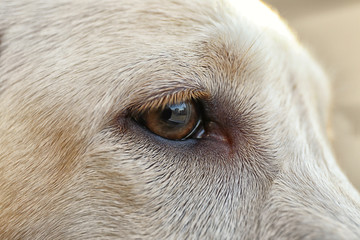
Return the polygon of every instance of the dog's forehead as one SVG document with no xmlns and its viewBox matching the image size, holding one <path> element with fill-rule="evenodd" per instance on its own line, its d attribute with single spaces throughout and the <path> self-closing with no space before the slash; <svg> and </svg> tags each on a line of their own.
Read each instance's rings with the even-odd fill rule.
<svg viewBox="0 0 360 240">
<path fill-rule="evenodd" d="M 122 66 L 123 62 L 115 61 L 119 69 L 126 69 L 121 72 L 126 77 L 121 77 L 122 89 L 128 93 L 127 97 L 122 99 L 124 106 L 135 100 L 130 96 L 135 96 L 136 100 L 161 93 L 163 89 L 172 89 L 176 91 L 180 89 L 206 89 L 212 94 L 224 97 L 226 102 L 239 99 L 239 94 L 244 92 L 250 84 L 251 94 L 263 86 L 270 87 L 286 77 L 288 73 L 286 67 L 287 63 L 290 59 L 291 53 L 300 49 L 295 39 L 285 24 L 280 21 L 279 17 L 259 1 L 173 1 L 169 2 L 151 1 L 152 8 L 145 8 L 150 2 L 143 3 L 133 2 L 131 18 L 140 18 L 141 22 L 132 22 L 128 26 L 132 30 L 119 30 L 119 38 L 128 39 L 128 43 L 123 41 L 118 46 L 111 49 L 120 53 L 114 55 L 126 58 L 126 67 Z M 258 85 L 255 91 L 253 85 Z"/>
<path fill-rule="evenodd" d="M 109 88 L 116 89 L 120 81 L 121 87 L 125 92 L 143 96 L 137 89 L 143 89 L 150 94 L 156 94 L 156 91 L 165 88 L 178 88 L 184 86 L 191 88 L 212 88 L 227 87 L 235 89 L 247 75 L 251 72 L 260 75 L 267 70 L 274 63 L 281 66 L 287 57 L 287 51 L 291 51 L 298 46 L 293 36 L 287 28 L 274 13 L 259 1 L 165 1 L 134 1 L 114 11 L 113 20 L 118 23 L 111 26 L 111 35 L 106 32 L 100 36 L 100 41 L 109 41 L 108 47 L 102 49 L 111 54 L 107 60 L 112 68 L 109 72 L 118 75 L 113 77 L 114 81 L 107 81 L 112 84 Z M 100 31 L 108 31 L 106 23 L 101 26 Z M 275 79 L 278 73 L 273 66 L 272 71 Z M 94 60 L 98 61 L 100 57 L 98 55 Z M 259 70 L 254 68 L 263 68 L 264 71 Z M 268 54 L 269 50 L 273 54 Z M 258 79 L 262 79 L 259 75 Z"/>
<path fill-rule="evenodd" d="M 118 6 L 122 6 L 122 8 L 118 8 L 119 12 L 127 11 L 128 16 L 125 17 L 131 16 L 135 21 L 131 21 L 131 18 L 126 20 L 128 24 L 134 24 L 140 29 L 145 28 L 149 30 L 150 34 L 152 30 L 157 31 L 161 35 L 162 30 L 166 30 L 167 35 L 177 34 L 178 35 L 189 34 L 192 30 L 201 31 L 201 26 L 217 26 L 221 28 L 227 25 L 238 28 L 255 29 L 262 32 L 272 31 L 281 36 L 281 39 L 293 39 L 293 36 L 287 27 L 277 14 L 273 12 L 270 8 L 260 1 L 256 0 L 210 0 L 180 1 L 176 0 L 172 1 L 155 0 L 141 1 L 136 0 L 125 4 L 121 2 Z"/>
<path fill-rule="evenodd" d="M 7 36 L 14 41 L 3 52 L 3 56 L 8 59 L 3 77 L 13 83 L 13 95 L 23 96 L 27 113 L 33 104 L 35 109 L 43 106 L 62 115 L 62 110 L 59 106 L 72 106 L 73 110 L 67 111 L 67 115 L 77 115 L 82 119 L 87 119 L 83 124 L 87 126 L 89 122 L 97 125 L 110 113 L 117 114 L 139 99 L 155 96 L 164 90 L 205 89 L 212 94 L 223 95 L 228 101 L 238 99 L 245 80 L 252 86 L 246 94 L 250 95 L 262 87 L 270 87 L 274 80 L 286 75 L 284 69 L 290 55 L 298 46 L 287 28 L 272 11 L 258 1 L 188 1 L 136 0 L 134 1 L 105 1 L 101 4 L 95 1 L 75 2 L 70 4 L 46 3 L 37 8 L 38 16 L 34 17 L 31 12 L 22 12 L 22 6 L 15 7 L 19 12 L 15 14 L 4 15 L 14 20 L 14 24 L 7 32 Z M 27 66 L 20 69 L 17 75 L 7 76 L 14 64 L 18 66 Z M 34 7 L 41 4 L 33 1 Z M 41 86 L 42 91 L 38 91 L 37 86 Z M 262 98 L 257 98 L 258 102 L 262 102 Z"/>
</svg>

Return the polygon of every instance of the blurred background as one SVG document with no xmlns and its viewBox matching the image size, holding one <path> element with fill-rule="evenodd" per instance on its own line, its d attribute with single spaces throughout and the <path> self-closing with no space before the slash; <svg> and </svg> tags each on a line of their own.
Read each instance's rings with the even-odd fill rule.
<svg viewBox="0 0 360 240">
<path fill-rule="evenodd" d="M 273 7 L 287 21 L 290 26 L 297 34 L 300 40 L 313 54 L 319 61 L 332 78 L 333 94 L 332 124 L 334 136 L 332 144 L 337 160 L 341 167 L 355 187 L 360 190 L 360 0 L 263 0 Z"/>
</svg>

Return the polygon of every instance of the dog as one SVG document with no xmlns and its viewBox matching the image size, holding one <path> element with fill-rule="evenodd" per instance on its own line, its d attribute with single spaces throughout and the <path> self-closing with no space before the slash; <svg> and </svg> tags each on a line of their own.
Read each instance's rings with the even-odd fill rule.
<svg viewBox="0 0 360 240">
<path fill-rule="evenodd" d="M 0 7 L 0 239 L 360 239 L 360 197 L 337 165 L 328 139 L 330 96 L 328 77 L 287 26 L 269 7 L 258 1 L 188 0 L 76 1 L 2 0 Z"/>
</svg>

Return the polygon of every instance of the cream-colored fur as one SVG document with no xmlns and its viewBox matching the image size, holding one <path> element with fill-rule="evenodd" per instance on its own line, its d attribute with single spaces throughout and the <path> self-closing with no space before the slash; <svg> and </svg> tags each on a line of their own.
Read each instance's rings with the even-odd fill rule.
<svg viewBox="0 0 360 240">
<path fill-rule="evenodd" d="M 173 0 L 81 1 L 1 0 L 0 5 L 0 239 L 304 239 L 360 239 L 360 212 L 359 195 L 336 165 L 326 134 L 329 93 L 327 77 L 278 17 L 258 1 Z M 153 101 L 197 92 L 206 93 L 205 110 L 233 140 L 229 142 L 215 138 L 191 139 L 183 141 L 174 141 L 161 138 L 138 125 L 131 117 L 140 109 L 150 106 Z"/>
</svg>

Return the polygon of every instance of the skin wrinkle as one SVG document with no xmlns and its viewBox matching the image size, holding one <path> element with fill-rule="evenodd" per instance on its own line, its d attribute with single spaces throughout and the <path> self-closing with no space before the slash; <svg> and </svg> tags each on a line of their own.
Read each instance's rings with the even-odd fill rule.
<svg viewBox="0 0 360 240">
<path fill-rule="evenodd" d="M 5 0 L 0 2 L 0 134 L 0 239 L 267 239 L 359 239 L 359 196 L 338 167 L 332 154 L 324 131 L 328 115 L 330 93 L 326 75 L 277 16 L 257 1 L 247 0 L 144 0 L 123 1 L 105 0 L 100 3 L 94 0 L 45 2 L 38 0 Z M 153 134 L 130 118 L 142 111 L 189 99 L 202 101 L 206 115 L 231 137 L 231 145 L 213 138 L 172 141 Z"/>
</svg>

